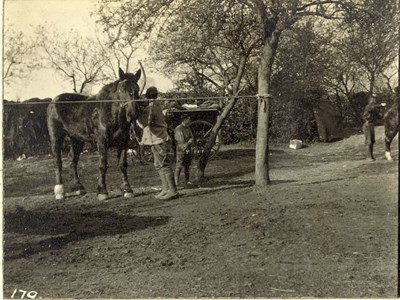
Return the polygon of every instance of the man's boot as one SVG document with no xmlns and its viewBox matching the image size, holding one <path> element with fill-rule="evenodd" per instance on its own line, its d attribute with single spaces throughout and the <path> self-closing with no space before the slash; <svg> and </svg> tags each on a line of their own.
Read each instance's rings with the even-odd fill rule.
<svg viewBox="0 0 400 300">
<path fill-rule="evenodd" d="M 155 198 L 160 199 L 168 193 L 169 187 L 167 180 L 164 173 L 162 169 L 158 171 L 162 184 L 162 188 L 161 192 L 155 195 Z"/>
<path fill-rule="evenodd" d="M 178 191 L 177 193 L 177 188 L 175 183 L 174 174 L 171 168 L 167 168 L 163 170 L 168 184 L 168 188 L 169 188 L 167 193 L 159 198 L 159 199 L 166 200 L 171 200 L 177 198 L 179 195 Z"/>
<path fill-rule="evenodd" d="M 370 154 L 371 160 L 375 161 L 373 160 L 375 160 L 373 153 L 374 144 L 372 144 L 374 143 L 370 144 Z"/>
<path fill-rule="evenodd" d="M 184 170 L 185 176 L 185 185 L 191 185 L 192 183 L 190 181 L 190 166 L 185 166 Z"/>
<path fill-rule="evenodd" d="M 174 175 L 175 185 L 177 186 L 179 185 L 179 181 L 180 175 L 182 168 L 181 166 L 176 166 Z"/>
<path fill-rule="evenodd" d="M 374 146 L 373 144 L 369 144 L 368 146 L 367 144 L 367 160 L 374 161 L 375 161 L 375 159 L 373 155 L 373 146 Z"/>
</svg>

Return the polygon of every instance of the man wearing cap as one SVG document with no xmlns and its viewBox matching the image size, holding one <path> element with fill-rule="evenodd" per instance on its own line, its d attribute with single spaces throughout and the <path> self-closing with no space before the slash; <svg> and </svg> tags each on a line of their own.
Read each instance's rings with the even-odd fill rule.
<svg viewBox="0 0 400 300">
<path fill-rule="evenodd" d="M 369 98 L 368 103 L 365 108 L 363 114 L 364 123 L 362 127 L 365 138 L 366 152 L 366 160 L 374 161 L 375 159 L 373 155 L 373 149 L 375 141 L 375 135 L 374 124 L 376 120 L 379 113 L 378 108 L 386 106 L 386 103 L 377 103 L 375 94 L 372 94 Z"/>
<path fill-rule="evenodd" d="M 142 143 L 145 145 L 151 145 L 152 152 L 154 157 L 154 165 L 159 174 L 162 184 L 162 189 L 160 193 L 155 196 L 157 199 L 170 200 L 179 197 L 174 179 L 174 174 L 171 165 L 173 157 L 171 157 L 172 143 L 167 131 L 167 124 L 161 107 L 159 101 L 155 101 L 158 97 L 158 92 L 156 87 L 149 87 L 146 92 L 146 98 L 150 100 L 149 106 L 147 107 L 148 119 L 148 124 L 141 124 L 146 125 L 143 130 Z"/>
<path fill-rule="evenodd" d="M 189 124 L 191 120 L 189 114 L 183 114 L 181 117 L 181 124 L 175 128 L 174 133 L 176 144 L 176 160 L 175 177 L 175 181 L 176 185 L 179 185 L 179 179 L 182 168 L 184 168 L 185 178 L 185 185 L 191 184 L 190 180 L 190 167 L 192 158 L 191 147 L 193 140 L 193 135 L 191 130 Z"/>
</svg>

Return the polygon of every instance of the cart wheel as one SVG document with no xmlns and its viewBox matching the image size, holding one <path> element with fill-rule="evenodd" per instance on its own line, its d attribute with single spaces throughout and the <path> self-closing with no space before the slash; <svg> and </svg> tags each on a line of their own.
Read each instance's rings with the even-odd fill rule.
<svg viewBox="0 0 400 300">
<path fill-rule="evenodd" d="M 202 120 L 195 120 L 189 124 L 191 130 L 194 137 L 193 152 L 193 159 L 198 160 L 204 150 L 204 146 L 205 146 L 208 138 L 213 127 L 212 123 Z M 221 143 L 221 136 L 220 132 L 218 132 L 216 140 L 211 150 L 210 157 L 211 158 L 216 155 L 220 147 Z"/>
</svg>

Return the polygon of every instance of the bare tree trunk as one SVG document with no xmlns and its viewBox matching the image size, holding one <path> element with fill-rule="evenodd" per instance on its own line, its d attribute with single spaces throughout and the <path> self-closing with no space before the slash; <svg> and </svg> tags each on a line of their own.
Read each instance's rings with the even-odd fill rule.
<svg viewBox="0 0 400 300">
<path fill-rule="evenodd" d="M 268 185 L 270 183 L 269 170 L 269 130 L 270 108 L 270 82 L 273 62 L 275 58 L 280 34 L 277 32 L 273 32 L 269 37 L 265 38 L 265 41 L 261 51 L 260 62 L 258 73 L 258 93 L 259 97 L 258 104 L 258 115 L 257 132 L 256 151 L 255 174 L 255 189 Z"/>
<path fill-rule="evenodd" d="M 207 141 L 202 154 L 199 159 L 197 167 L 198 167 L 198 172 L 197 177 L 200 183 L 205 179 L 205 171 L 212 148 L 214 145 L 219 131 L 224 123 L 230 112 L 233 108 L 237 100 L 237 95 L 239 94 L 240 84 L 242 78 L 244 73 L 246 64 L 251 50 L 248 51 L 241 56 L 237 72 L 232 89 L 233 95 L 219 116 L 213 128 Z"/>
<path fill-rule="evenodd" d="M 371 73 L 371 77 L 370 82 L 369 93 L 372 95 L 374 93 L 375 79 L 375 75 L 372 71 Z"/>
<path fill-rule="evenodd" d="M 230 112 L 233 108 L 237 100 L 236 96 L 233 96 L 228 103 L 224 108 L 222 112 L 218 117 L 217 121 L 213 127 L 209 137 L 207 141 L 202 154 L 199 159 L 197 167 L 198 167 L 198 172 L 197 177 L 200 183 L 205 179 L 205 171 L 212 148 L 215 144 L 218 133 L 227 117 L 228 117 Z"/>
<path fill-rule="evenodd" d="M 400 101 L 400 90 L 399 92 L 400 86 L 400 75 L 399 77 L 400 71 L 400 22 L 398 23 L 397 34 L 398 43 L 397 56 L 397 71 L 398 69 L 397 76 L 397 89 L 395 88 L 396 93 L 395 98 L 396 101 Z M 399 112 L 400 114 L 400 108 L 398 108 Z"/>
</svg>

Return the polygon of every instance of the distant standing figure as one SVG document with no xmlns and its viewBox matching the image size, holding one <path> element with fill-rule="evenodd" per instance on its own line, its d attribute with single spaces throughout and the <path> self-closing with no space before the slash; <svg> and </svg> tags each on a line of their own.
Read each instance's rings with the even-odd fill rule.
<svg viewBox="0 0 400 300">
<path fill-rule="evenodd" d="M 176 160 L 175 177 L 175 181 L 176 185 L 179 185 L 179 179 L 182 168 L 184 168 L 185 178 L 185 185 L 191 184 L 190 179 L 190 167 L 192 159 L 192 155 L 191 146 L 194 140 L 192 132 L 189 126 L 191 120 L 189 114 L 183 114 L 181 120 L 181 124 L 176 127 L 174 132 L 176 143 Z"/>
<path fill-rule="evenodd" d="M 152 152 L 154 157 L 154 165 L 159 174 L 162 184 L 162 189 L 160 193 L 155 196 L 157 199 L 170 200 L 178 197 L 179 195 L 174 179 L 174 174 L 171 165 L 173 157 L 171 157 L 172 143 L 167 131 L 167 124 L 161 107 L 159 101 L 155 101 L 158 97 L 158 90 L 154 87 L 149 87 L 146 92 L 146 98 L 150 100 L 149 106 L 147 107 L 148 119 L 148 124 L 141 124 L 146 126 L 143 128 L 142 145 L 151 145 Z"/>
<path fill-rule="evenodd" d="M 379 112 L 377 108 L 386 106 L 386 103 L 376 103 L 376 97 L 373 93 L 370 97 L 367 105 L 364 110 L 363 115 L 364 123 L 362 127 L 365 138 L 366 152 L 366 160 L 374 161 L 375 159 L 373 155 L 373 149 L 375 141 L 375 133 L 374 124 L 376 119 Z"/>
</svg>

